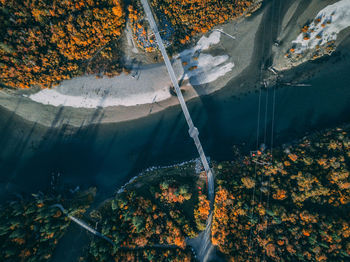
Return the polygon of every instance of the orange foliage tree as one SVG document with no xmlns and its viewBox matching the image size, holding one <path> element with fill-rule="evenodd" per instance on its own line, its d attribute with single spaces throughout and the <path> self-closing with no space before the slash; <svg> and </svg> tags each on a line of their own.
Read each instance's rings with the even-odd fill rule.
<svg viewBox="0 0 350 262">
<path fill-rule="evenodd" d="M 236 163 L 224 163 L 229 166 L 216 172 L 219 186 L 216 192 L 212 230 L 212 243 L 217 246 L 220 251 L 226 254 L 235 261 L 262 261 L 263 255 L 267 261 L 348 261 L 350 256 L 350 228 L 348 216 L 348 206 L 350 202 L 349 177 L 350 147 L 349 126 L 346 131 L 340 128 L 316 134 L 289 146 L 288 150 L 277 148 L 273 150 L 274 159 L 271 164 L 256 166 L 252 156 L 248 156 Z M 251 184 L 246 182 L 247 178 L 254 177 L 255 173 L 257 177 L 255 183 L 255 196 L 253 198 Z"/>
<path fill-rule="evenodd" d="M 244 15 L 256 8 L 255 0 L 235 1 L 200 0 L 152 0 L 152 5 L 161 13 L 166 15 L 171 23 L 176 29 L 175 33 L 177 38 L 181 43 L 185 43 L 189 41 L 189 36 L 193 36 L 199 33 L 205 33 L 214 26 L 223 23 L 228 20 Z"/>
<path fill-rule="evenodd" d="M 110 46 L 121 34 L 124 24 L 124 11 L 120 0 L 72 0 L 66 1 L 54 0 L 50 1 L 46 0 L 42 1 L 30 0 L 26 1 L 14 0 L 2 1 L 0 3 L 0 20 L 2 25 L 0 31 L 0 78 L 1 83 L 6 86 L 25 88 L 35 85 L 43 87 L 48 87 L 61 81 L 85 73 L 84 65 L 89 64 L 94 56 L 99 55 L 95 60 L 111 61 L 107 65 L 106 72 L 116 69 L 112 61 L 117 59 Z"/>
</svg>

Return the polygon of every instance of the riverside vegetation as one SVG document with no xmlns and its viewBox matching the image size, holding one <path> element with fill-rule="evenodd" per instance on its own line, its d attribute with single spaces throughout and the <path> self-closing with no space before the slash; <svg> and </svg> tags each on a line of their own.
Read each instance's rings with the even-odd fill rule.
<svg viewBox="0 0 350 262">
<path fill-rule="evenodd" d="M 147 52 L 152 52 L 156 50 L 156 44 L 149 31 L 145 17 L 139 1 L 135 0 L 128 1 L 118 0 L 41 0 L 0 0 L 0 21 L 2 25 L 0 29 L 0 83 L 2 87 L 27 88 L 35 86 L 45 88 L 55 86 L 63 80 L 86 74 L 94 74 L 98 77 L 106 76 L 111 77 L 128 71 L 123 63 L 123 48 L 120 40 L 127 20 L 131 25 L 134 37 L 139 46 Z M 214 26 L 253 11 L 259 6 L 261 1 L 248 0 L 244 1 L 232 1 L 194 0 L 172 1 L 152 0 L 151 2 L 163 27 L 162 36 L 173 49 L 177 50 L 190 41 L 190 37 L 205 33 Z"/>
<path fill-rule="evenodd" d="M 212 243 L 231 261 L 320 261 L 347 261 L 350 256 L 350 227 L 349 222 L 350 182 L 349 178 L 350 146 L 349 127 L 329 130 L 306 137 L 294 144 L 274 149 L 271 153 L 259 151 L 253 155 L 239 157 L 233 162 L 225 162 L 215 165 L 216 181 L 217 187 L 215 200 L 212 233 Z M 103 232 L 109 235 L 116 243 L 116 247 L 107 249 L 105 243 L 98 239 L 90 244 L 90 261 L 123 261 L 144 260 L 189 261 L 194 259 L 185 242 L 185 238 L 195 237 L 205 226 L 205 221 L 209 213 L 209 203 L 201 190 L 205 185 L 205 178 L 199 186 L 200 176 L 193 176 L 193 168 L 189 167 L 161 169 L 132 183 L 131 187 L 100 209 Z"/>
<path fill-rule="evenodd" d="M 179 1 L 175 0 L 152 0 L 152 5 L 157 11 L 157 17 L 161 17 L 164 13 L 167 18 L 175 29 L 174 36 L 182 45 L 190 41 L 190 38 L 198 34 L 202 34 L 207 32 L 215 26 L 244 15 L 246 15 L 260 7 L 261 1 L 252 0 L 238 1 L 227 1 L 205 0 L 183 0 Z"/>
<path fill-rule="evenodd" d="M 87 261 L 191 261 L 193 257 L 192 251 L 186 244 L 185 239 L 195 237 L 205 226 L 205 222 L 209 213 L 209 203 L 203 191 L 204 183 L 197 180 L 198 176 L 193 174 L 193 164 L 183 166 L 160 169 L 148 172 L 128 185 L 125 191 L 119 194 L 92 213 L 101 226 L 100 231 L 114 241 L 115 246 L 107 245 L 102 239 L 94 239 L 90 245 Z"/>
</svg>

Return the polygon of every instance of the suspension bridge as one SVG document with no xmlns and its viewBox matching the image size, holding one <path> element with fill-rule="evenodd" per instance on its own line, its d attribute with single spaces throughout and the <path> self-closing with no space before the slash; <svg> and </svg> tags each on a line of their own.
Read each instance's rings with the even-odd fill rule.
<svg viewBox="0 0 350 262">
<path fill-rule="evenodd" d="M 155 35 L 159 49 L 162 54 L 170 77 L 182 109 L 184 115 L 189 128 L 188 132 L 190 136 L 194 141 L 204 168 L 207 175 L 208 183 L 208 196 L 210 203 L 211 210 L 213 208 L 214 198 L 214 179 L 212 171 L 210 168 L 199 138 L 199 131 L 194 125 L 178 83 L 176 76 L 168 56 L 165 49 L 162 39 L 160 35 L 151 10 L 147 0 L 141 0 L 143 6 L 151 27 Z M 67 210 L 65 210 L 63 206 L 59 204 L 55 204 L 51 206 L 58 208 L 70 219 L 81 227 L 85 229 L 94 235 L 103 239 L 115 246 L 115 243 L 111 239 L 91 227 L 83 221 L 69 214 Z M 199 255 L 204 257 L 204 259 L 200 259 L 205 261 L 208 255 L 208 250 L 212 250 L 210 238 L 211 227 L 212 213 L 208 219 L 206 229 L 203 236 L 201 240 L 204 244 L 201 248 Z M 159 247 L 163 247 L 165 245 L 159 245 Z"/>
<path fill-rule="evenodd" d="M 203 148 L 199 139 L 199 131 L 194 125 L 186 104 L 178 83 L 178 81 L 168 56 L 161 37 L 156 23 L 153 16 L 151 9 L 149 5 L 148 0 L 141 0 L 146 16 L 149 22 L 151 28 L 155 35 L 158 47 L 162 54 L 165 64 L 179 101 L 184 115 L 189 128 L 188 132 L 191 138 L 193 139 L 200 157 L 203 166 L 207 176 L 208 184 L 208 196 L 210 203 L 210 207 L 211 211 L 209 216 L 207 220 L 207 224 L 206 229 L 201 236 L 200 239 L 201 244 L 199 248 L 198 257 L 201 261 L 205 261 L 208 259 L 209 255 L 212 250 L 211 239 L 211 229 L 212 213 L 214 202 L 214 178 L 213 173 L 210 167 L 204 152 Z"/>
<path fill-rule="evenodd" d="M 178 83 L 178 81 L 171 63 L 168 56 L 157 26 L 152 13 L 151 9 L 147 0 L 141 0 L 144 10 L 149 22 L 151 28 L 155 35 L 158 46 L 161 52 L 169 74 L 171 81 L 173 85 L 182 109 L 184 115 L 189 128 L 189 136 L 193 139 L 200 157 L 202 164 L 207 175 L 208 181 L 208 197 L 210 202 L 211 208 L 213 207 L 214 197 L 214 179 L 212 170 L 210 168 L 199 138 L 199 131 L 194 125 L 186 104 Z"/>
<path fill-rule="evenodd" d="M 189 128 L 188 132 L 191 138 L 193 139 L 200 157 L 202 164 L 207 175 L 208 185 L 208 197 L 210 202 L 210 206 L 211 210 L 213 209 L 214 197 L 214 178 L 213 173 L 210 167 L 204 152 L 203 148 L 199 139 L 199 131 L 194 125 L 178 83 L 176 76 L 166 51 L 151 10 L 147 0 L 140 0 L 143 6 L 151 28 L 155 35 L 159 49 L 161 52 L 167 68 L 168 72 L 176 93 L 182 109 L 184 115 Z M 202 256 L 202 261 L 207 259 L 209 253 L 212 249 L 210 238 L 211 234 L 211 228 L 212 214 L 210 214 L 207 222 L 207 226 L 205 231 L 201 238 L 201 241 L 203 244 L 200 249 L 199 256 Z M 81 227 L 85 229 L 91 233 L 105 240 L 114 246 L 114 243 L 111 239 L 97 231 L 91 227 L 81 220 L 71 215 L 59 204 L 52 205 L 52 207 L 58 208 L 70 219 Z"/>
</svg>

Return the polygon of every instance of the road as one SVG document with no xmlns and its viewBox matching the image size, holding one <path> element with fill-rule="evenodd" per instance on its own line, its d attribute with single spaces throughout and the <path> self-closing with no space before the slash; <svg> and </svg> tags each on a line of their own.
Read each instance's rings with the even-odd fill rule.
<svg viewBox="0 0 350 262">
<path fill-rule="evenodd" d="M 199 134 L 198 130 L 194 125 L 186 104 L 178 84 L 178 81 L 170 61 L 165 48 L 161 37 L 159 33 L 158 28 L 154 19 L 151 9 L 147 0 L 141 0 L 144 10 L 149 22 L 151 28 L 155 35 L 158 46 L 161 52 L 167 68 L 170 77 L 175 90 L 183 112 L 189 128 L 189 134 L 192 138 L 196 146 L 202 163 L 208 178 L 208 197 L 210 202 L 211 208 L 213 208 L 214 198 L 214 179 L 212 171 L 209 166 L 208 162 L 201 144 L 199 138 Z"/>
</svg>

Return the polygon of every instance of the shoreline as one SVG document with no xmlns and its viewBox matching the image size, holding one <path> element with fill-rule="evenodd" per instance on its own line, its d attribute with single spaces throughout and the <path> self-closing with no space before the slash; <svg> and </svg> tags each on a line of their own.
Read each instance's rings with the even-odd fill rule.
<svg viewBox="0 0 350 262">
<path fill-rule="evenodd" d="M 12 91 L 0 90 L 0 106 L 9 111 L 13 112 L 24 119 L 33 122 L 46 126 L 70 125 L 74 127 L 79 127 L 94 124 L 98 124 L 117 123 L 139 119 L 175 106 L 179 105 L 177 97 L 171 95 L 163 100 L 132 106 L 113 106 L 90 108 L 76 108 L 69 106 L 60 106 L 46 105 L 33 101 L 27 97 L 34 94 L 35 90 L 18 90 Z M 201 81 L 195 74 L 193 75 L 188 71 L 190 79 L 184 79 L 181 88 L 184 92 L 185 101 L 189 101 L 202 96 L 212 94 L 226 87 L 230 81 L 239 76 L 248 69 L 253 60 L 255 45 L 257 41 L 256 36 L 259 30 L 261 22 L 266 10 L 256 12 L 259 13 L 248 18 L 242 18 L 214 28 L 208 35 L 218 32 L 216 29 L 222 30 L 228 34 L 234 34 L 236 41 L 226 35 L 220 33 L 220 42 L 216 43 L 207 50 L 204 48 L 199 57 L 199 61 L 202 54 L 205 66 L 212 64 L 216 57 L 220 60 L 225 56 L 225 61 L 219 65 L 219 69 L 227 70 L 225 66 L 232 64 L 230 72 L 222 74 L 214 81 L 198 85 Z M 195 65 L 198 61 L 185 61 L 189 57 L 181 53 L 175 56 L 177 71 L 180 76 L 184 74 L 181 62 L 188 62 L 191 66 L 191 62 Z M 165 65 L 150 65 L 161 70 L 160 81 L 164 83 L 168 82 L 170 87 L 170 79 L 167 74 L 163 78 Z M 196 53 L 196 46 L 183 52 L 187 52 L 193 50 L 192 53 Z M 213 72 L 209 66 L 209 68 L 209 74 Z M 203 77 L 208 73 L 204 71 Z"/>
<path fill-rule="evenodd" d="M 214 81 L 200 85 L 191 84 L 191 79 L 183 79 L 182 88 L 185 101 L 190 101 L 209 95 L 221 96 L 221 92 L 234 96 L 245 95 L 257 90 L 266 82 L 270 86 L 275 85 L 278 81 L 302 71 L 303 77 L 297 76 L 298 81 L 303 81 L 312 75 L 315 69 L 307 65 L 315 63 L 315 61 L 304 61 L 301 65 L 285 68 L 276 75 L 269 71 L 267 67 L 271 60 L 273 67 L 283 52 L 283 47 L 277 47 L 273 46 L 274 39 L 278 39 L 287 31 L 294 31 L 289 38 L 294 39 L 298 34 L 299 27 L 289 25 L 299 11 L 304 21 L 311 14 L 315 14 L 327 4 L 317 4 L 305 11 L 299 8 L 300 2 L 286 2 L 282 10 L 284 15 L 273 17 L 273 12 L 279 8 L 280 2 L 274 3 L 269 2 L 264 5 L 250 17 L 245 17 L 216 27 L 209 33 L 211 34 L 218 29 L 235 36 L 235 41 L 222 33 L 218 43 L 214 43 L 208 50 L 203 50 L 202 54 L 213 58 L 218 57 L 229 56 L 225 61 L 226 65 L 230 63 L 235 64 L 231 70 Z M 146 103 L 130 106 L 121 105 L 103 107 L 103 105 L 95 107 L 87 105 L 87 107 L 77 108 L 70 106 L 55 106 L 38 103 L 28 98 L 36 90 L 0 90 L 0 107 L 12 112 L 24 119 L 48 127 L 57 127 L 61 125 L 69 125 L 73 127 L 80 127 L 95 124 L 107 124 L 125 122 L 147 117 L 169 108 L 178 106 L 179 104 L 176 96 L 164 93 L 165 86 L 171 83 L 164 64 L 145 64 L 144 68 L 150 67 L 153 73 L 146 89 L 142 91 L 143 85 L 135 88 L 127 86 L 122 90 L 115 90 L 117 97 L 127 100 L 133 95 L 140 96 Z M 187 57 L 181 53 L 174 57 L 177 74 L 181 76 L 185 74 L 182 64 Z M 346 29 L 338 35 L 341 40 L 338 47 L 348 45 L 346 35 L 350 30 Z M 157 101 L 156 96 L 151 96 L 149 92 L 158 92 L 162 92 L 164 98 Z M 281 32 L 272 26 L 283 21 Z M 73 82 L 81 85 L 81 79 L 71 79 L 70 86 Z M 79 92 L 78 87 L 74 86 L 72 93 Z M 135 102 L 127 101 L 121 101 L 126 105 Z M 112 81 L 108 79 L 102 79 L 106 84 Z M 304 68 L 309 68 L 310 72 L 303 72 Z M 195 49 L 195 47 L 183 51 L 186 52 Z M 152 86 L 159 81 L 157 87 Z M 141 82 L 147 81 L 147 76 Z M 105 92 L 108 87 L 103 87 Z M 287 45 L 292 44 L 288 40 Z M 307 6 L 313 5 L 314 1 Z M 127 78 L 123 75 L 118 77 Z M 268 27 L 272 28 L 270 33 Z M 124 83 L 129 83 L 127 79 Z M 331 0 L 330 3 L 336 2 Z"/>
</svg>

